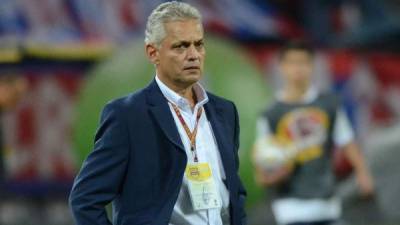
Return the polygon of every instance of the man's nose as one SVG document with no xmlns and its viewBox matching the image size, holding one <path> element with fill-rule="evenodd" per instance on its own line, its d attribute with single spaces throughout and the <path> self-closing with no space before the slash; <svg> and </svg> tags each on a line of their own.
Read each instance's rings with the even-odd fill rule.
<svg viewBox="0 0 400 225">
<path fill-rule="evenodd" d="M 200 57 L 200 53 L 196 48 L 194 45 L 190 45 L 190 47 L 189 47 L 187 52 L 187 56 L 189 60 L 198 60 Z"/>
</svg>

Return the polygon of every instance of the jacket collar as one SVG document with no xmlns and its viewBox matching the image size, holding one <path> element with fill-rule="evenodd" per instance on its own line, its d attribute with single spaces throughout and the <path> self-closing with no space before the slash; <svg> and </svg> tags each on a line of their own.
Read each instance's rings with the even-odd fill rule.
<svg viewBox="0 0 400 225">
<path fill-rule="evenodd" d="M 170 102 L 174 104 L 179 108 L 184 111 L 190 112 L 192 111 L 191 107 L 189 103 L 189 100 L 179 95 L 160 80 L 156 74 L 155 79 L 155 80 L 160 90 L 165 98 Z M 202 107 L 202 106 L 208 102 L 208 96 L 206 92 L 202 86 L 198 83 L 197 83 L 193 86 L 194 92 L 196 96 L 198 101 L 193 111 L 196 112 L 198 108 Z"/>
</svg>

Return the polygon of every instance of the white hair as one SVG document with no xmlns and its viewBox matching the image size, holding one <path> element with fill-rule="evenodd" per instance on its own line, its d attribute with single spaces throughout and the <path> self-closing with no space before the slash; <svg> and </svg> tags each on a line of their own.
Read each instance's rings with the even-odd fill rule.
<svg viewBox="0 0 400 225">
<path fill-rule="evenodd" d="M 152 12 L 148 18 L 146 26 L 145 35 L 145 44 L 151 44 L 160 45 L 162 41 L 166 35 L 164 24 L 168 22 L 179 21 L 193 19 L 201 21 L 201 15 L 197 9 L 190 5 L 186 3 L 173 1 L 161 4 L 156 8 Z"/>
</svg>

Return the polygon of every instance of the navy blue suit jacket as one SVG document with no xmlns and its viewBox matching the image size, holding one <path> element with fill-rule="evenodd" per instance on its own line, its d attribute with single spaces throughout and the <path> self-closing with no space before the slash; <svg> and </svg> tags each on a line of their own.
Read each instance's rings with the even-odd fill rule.
<svg viewBox="0 0 400 225">
<path fill-rule="evenodd" d="M 149 86 L 137 92 L 111 102 L 106 105 L 102 113 L 100 124 L 95 137 L 94 149 L 85 161 L 75 180 L 70 196 L 70 205 L 77 225 L 110 225 L 111 223 L 107 218 L 105 207 L 109 202 L 113 203 L 113 225 L 163 225 L 168 224 L 180 190 L 187 161 L 186 154 L 175 123 L 166 100 L 154 80 Z M 204 107 L 216 138 L 226 176 L 225 183 L 230 193 L 230 205 L 231 225 L 244 225 L 246 218 L 244 210 L 244 202 L 246 194 L 237 172 L 239 164 L 237 152 L 239 144 L 239 124 L 237 111 L 233 103 L 208 93 L 209 101 Z"/>
</svg>

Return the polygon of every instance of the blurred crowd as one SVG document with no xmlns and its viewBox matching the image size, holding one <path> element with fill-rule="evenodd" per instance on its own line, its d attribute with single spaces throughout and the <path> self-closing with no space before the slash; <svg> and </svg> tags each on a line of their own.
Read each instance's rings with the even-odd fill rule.
<svg viewBox="0 0 400 225">
<path fill-rule="evenodd" d="M 80 89 L 87 79 L 85 74 L 97 65 L 98 61 L 109 54 L 100 47 L 106 45 L 118 46 L 143 37 L 145 22 L 151 10 L 164 0 L 116 0 L 112 1 L 96 0 L 91 1 L 69 0 L 2 0 L 0 6 L 0 176 L 1 181 L 0 200 L 0 225 L 36 224 L 55 225 L 71 225 L 72 221 L 66 200 L 74 176 L 79 166 L 75 159 L 72 140 L 74 113 Z M 396 172 L 400 170 L 396 160 L 400 155 L 398 151 L 400 127 L 400 41 L 400 2 L 395 0 L 376 1 L 372 0 L 300 0 L 296 1 L 280 0 L 186 0 L 200 10 L 208 33 L 232 40 L 246 51 L 264 77 L 266 88 L 277 91 L 282 84 L 278 67 L 279 57 L 277 51 L 284 41 L 294 38 L 302 38 L 310 41 L 317 49 L 315 56 L 315 77 L 313 81 L 318 88 L 335 92 L 343 99 L 343 106 L 355 131 L 356 138 L 376 180 L 376 202 L 361 203 L 353 198 L 355 188 L 351 181 L 346 180 L 340 184 L 340 195 L 344 197 L 345 217 L 360 224 L 384 220 L 400 222 L 399 205 L 392 199 L 399 199 L 396 191 L 400 184 L 395 181 L 400 179 Z M 250 225 L 262 224 L 271 220 L 265 201 L 261 200 L 260 206 L 250 214 Z M 93 53 L 95 57 L 88 56 L 87 46 L 94 46 L 98 50 Z M 54 49 L 66 45 L 66 52 L 55 54 Z M 38 51 L 27 53 L 32 47 Z M 360 218 L 366 213 L 372 217 Z M 69 50 L 75 50 L 71 56 Z M 344 163 L 340 169 L 346 169 Z"/>
<path fill-rule="evenodd" d="M 259 41 L 278 41 L 284 39 L 302 36 L 313 40 L 315 44 L 323 46 L 356 47 L 362 47 L 367 48 L 384 46 L 388 49 L 399 48 L 395 38 L 399 38 L 400 26 L 398 11 L 400 7 L 398 1 L 389 0 L 381 1 L 366 0 L 334 1 L 313 0 L 281 1 L 272 0 L 266 1 L 257 0 L 243 1 L 222 0 L 218 1 L 203 1 L 189 0 L 186 1 L 200 9 L 204 17 L 205 26 L 213 31 L 238 40 L 250 42 Z M 154 7 L 164 1 L 161 0 L 140 0 L 136 1 L 128 0 L 106 1 L 99 0 L 89 1 L 67 0 L 3 0 L 0 9 L 0 44 L 13 46 L 30 43 L 48 43 L 95 42 L 100 41 L 123 42 L 134 36 L 140 36 L 143 30 L 146 17 Z"/>
</svg>

